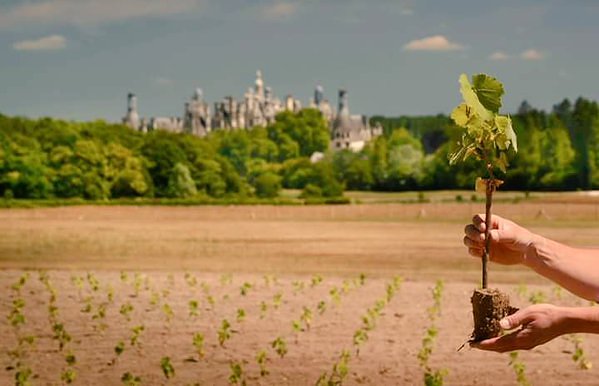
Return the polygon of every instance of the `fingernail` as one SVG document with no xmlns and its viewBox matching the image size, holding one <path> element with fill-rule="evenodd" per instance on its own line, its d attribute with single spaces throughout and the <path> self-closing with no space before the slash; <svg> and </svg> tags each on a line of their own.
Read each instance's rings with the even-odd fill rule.
<svg viewBox="0 0 599 386">
<path fill-rule="evenodd" d="M 504 329 L 508 329 L 510 328 L 510 324 L 507 318 L 503 318 L 505 319 L 501 319 L 499 323 L 501 328 Z"/>
</svg>

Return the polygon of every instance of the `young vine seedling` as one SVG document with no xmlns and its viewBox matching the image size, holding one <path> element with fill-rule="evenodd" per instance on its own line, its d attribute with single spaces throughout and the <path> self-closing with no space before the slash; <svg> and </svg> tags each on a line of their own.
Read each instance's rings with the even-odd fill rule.
<svg viewBox="0 0 599 386">
<path fill-rule="evenodd" d="M 485 242 L 482 258 L 482 271 L 481 290 L 475 290 L 471 298 L 475 326 L 471 341 L 478 341 L 497 336 L 500 332 L 499 320 L 514 311 L 509 305 L 509 297 L 497 290 L 488 290 L 488 263 L 490 251 L 491 210 L 493 194 L 503 181 L 497 178 L 498 173 L 506 173 L 508 164 L 508 151 L 517 152 L 517 141 L 510 116 L 498 114 L 502 103 L 501 99 L 504 92 L 503 85 L 497 79 L 485 74 L 474 74 L 471 82 L 466 75 L 462 74 L 459 79 L 463 102 L 452 111 L 451 117 L 458 126 L 464 129 L 461 139 L 457 144 L 456 150 L 449 155 L 450 165 L 465 161 L 471 157 L 481 162 L 484 170 L 485 178 L 477 178 L 475 186 L 477 192 L 484 192 L 486 200 L 485 211 Z"/>
<path fill-rule="evenodd" d="M 199 314 L 199 302 L 196 300 L 190 300 L 188 304 L 189 306 L 189 316 L 193 317 L 197 317 Z"/>
<path fill-rule="evenodd" d="M 174 377 L 175 375 L 175 370 L 170 360 L 170 357 L 166 356 L 161 358 L 160 365 L 163 373 L 166 379 L 170 379 Z"/>
<path fill-rule="evenodd" d="M 139 325 L 137 326 L 136 326 L 131 329 L 132 333 L 132 335 L 130 339 L 130 345 L 133 346 L 138 346 L 139 348 L 139 341 L 141 333 L 145 330 L 145 326 L 143 325 Z"/>
<path fill-rule="evenodd" d="M 286 355 L 288 351 L 287 347 L 286 342 L 282 337 L 277 337 L 271 344 L 271 346 L 280 357 L 282 358 Z"/>
<path fill-rule="evenodd" d="M 261 350 L 257 353 L 256 357 L 256 361 L 260 369 L 260 376 L 263 377 L 267 376 L 270 373 L 267 368 L 266 365 L 267 359 L 268 361 L 267 353 L 265 350 Z"/>
<path fill-rule="evenodd" d="M 456 149 L 449 157 L 450 165 L 473 157 L 483 163 L 487 175 L 485 179 L 479 177 L 476 182 L 476 190 L 486 192 L 486 243 L 482 263 L 482 289 L 487 288 L 487 266 L 490 242 L 488 235 L 491 223 L 491 214 L 492 196 L 496 188 L 503 182 L 495 177 L 498 169 L 505 174 L 508 164 L 508 150 L 517 151 L 517 141 L 510 117 L 498 114 L 502 103 L 501 98 L 504 93 L 503 85 L 496 79 L 485 74 L 477 74 L 472 76 L 472 84 L 466 75 L 462 74 L 459 80 L 464 101 L 451 112 L 451 117 L 457 125 L 465 129 Z"/>
<path fill-rule="evenodd" d="M 137 376 L 134 375 L 129 372 L 125 372 L 121 377 L 121 382 L 126 386 L 140 386 L 142 382 L 141 377 Z"/>
<path fill-rule="evenodd" d="M 195 333 L 194 333 L 192 342 L 194 347 L 195 348 L 200 360 L 203 358 L 205 354 L 204 349 L 204 345 L 205 339 L 203 334 L 199 332 Z"/>
<path fill-rule="evenodd" d="M 237 313 L 236 320 L 238 323 L 242 323 L 245 319 L 246 315 L 246 311 L 244 309 L 240 308 L 238 310 L 237 308 Z"/>
<path fill-rule="evenodd" d="M 231 325 L 228 321 L 227 319 L 223 319 L 221 324 L 221 328 L 218 331 L 218 340 L 220 347 L 224 347 L 225 342 L 231 338 Z"/>
<path fill-rule="evenodd" d="M 231 362 L 230 365 L 230 370 L 229 383 L 237 385 L 245 386 L 247 383 L 246 381 L 242 364 L 238 362 Z"/>
</svg>

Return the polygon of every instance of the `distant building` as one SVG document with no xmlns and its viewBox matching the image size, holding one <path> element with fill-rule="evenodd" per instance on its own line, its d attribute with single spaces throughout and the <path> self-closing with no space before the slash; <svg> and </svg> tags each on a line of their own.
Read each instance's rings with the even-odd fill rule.
<svg viewBox="0 0 599 386">
<path fill-rule="evenodd" d="M 122 121 L 125 125 L 133 129 L 140 129 L 140 120 L 139 115 L 137 111 L 137 99 L 134 93 L 129 93 L 127 97 L 127 112 L 125 116 Z"/>
<path fill-rule="evenodd" d="M 215 130 L 251 129 L 256 126 L 266 126 L 273 123 L 277 114 L 282 111 L 299 112 L 302 108 L 302 103 L 291 95 L 287 95 L 284 102 L 275 97 L 270 87 L 265 86 L 261 71 L 257 71 L 254 86 L 249 88 L 241 101 L 229 95 L 219 102 L 215 102 L 212 110 L 205 100 L 201 89 L 196 89 L 191 99 L 185 103 L 183 118 L 175 117 L 153 117 L 148 120 L 140 118 L 137 109 L 137 100 L 134 94 L 128 94 L 127 114 L 122 120 L 124 124 L 131 128 L 145 132 L 155 130 L 163 130 L 173 132 L 184 132 L 202 137 Z M 347 149 L 358 151 L 364 147 L 365 143 L 375 136 L 382 133 L 380 126 L 371 129 L 367 117 L 359 115 L 350 115 L 347 103 L 347 93 L 344 89 L 339 91 L 339 110 L 337 115 L 328 100 L 324 98 L 324 91 L 321 85 L 315 87 L 314 98 L 310 101 L 309 106 L 318 109 L 329 124 L 331 131 L 331 145 L 334 150 Z"/>
<path fill-rule="evenodd" d="M 335 118 L 332 122 L 331 139 L 331 147 L 335 150 L 348 149 L 357 152 L 363 149 L 366 143 L 374 137 L 382 134 L 382 128 L 379 123 L 373 129 L 370 126 L 368 118 L 364 115 L 351 115 L 348 104 L 347 91 L 343 89 L 339 91 L 339 105 L 337 114 Z"/>
</svg>

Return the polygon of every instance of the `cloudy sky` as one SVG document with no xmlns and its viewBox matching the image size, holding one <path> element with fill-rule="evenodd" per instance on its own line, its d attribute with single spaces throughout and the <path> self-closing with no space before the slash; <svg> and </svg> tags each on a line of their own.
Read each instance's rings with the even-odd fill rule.
<svg viewBox="0 0 599 386">
<path fill-rule="evenodd" d="M 355 113 L 395 115 L 448 113 L 460 100 L 457 81 L 460 73 L 484 72 L 497 76 L 506 85 L 505 112 L 514 111 L 524 98 L 538 108 L 547 109 L 565 97 L 574 98 L 580 95 L 599 100 L 599 0 L 509 0 L 490 2 L 471 0 L 438 1 L 426 0 L 302 0 L 1 0 L 0 5 L 0 112 L 10 115 L 51 116 L 81 120 L 100 118 L 116 121 L 124 114 L 126 94 L 131 90 L 138 95 L 141 116 L 181 115 L 184 101 L 200 86 L 211 103 L 229 94 L 238 97 L 253 83 L 256 69 L 262 69 L 265 80 L 280 98 L 290 93 L 306 102 L 317 84 L 322 84 L 327 97 L 336 103 L 336 90 L 341 87 L 349 89 L 350 110 Z"/>
</svg>

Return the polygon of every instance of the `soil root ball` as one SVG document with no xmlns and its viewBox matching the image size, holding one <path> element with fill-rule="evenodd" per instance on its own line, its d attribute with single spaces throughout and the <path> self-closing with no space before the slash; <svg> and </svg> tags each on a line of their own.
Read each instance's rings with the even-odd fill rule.
<svg viewBox="0 0 599 386">
<path fill-rule="evenodd" d="M 501 332 L 499 321 L 505 317 L 512 314 L 519 309 L 510 306 L 508 295 L 503 293 L 496 289 L 476 289 L 472 294 L 471 301 L 473 309 L 474 325 L 471 341 L 475 342 L 499 336 Z"/>
</svg>

